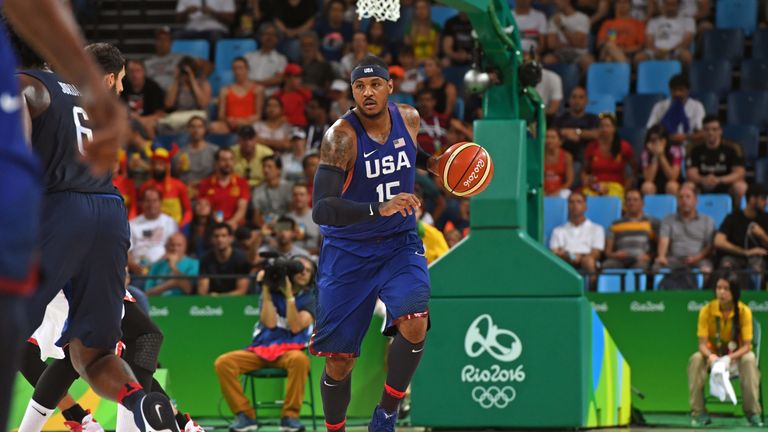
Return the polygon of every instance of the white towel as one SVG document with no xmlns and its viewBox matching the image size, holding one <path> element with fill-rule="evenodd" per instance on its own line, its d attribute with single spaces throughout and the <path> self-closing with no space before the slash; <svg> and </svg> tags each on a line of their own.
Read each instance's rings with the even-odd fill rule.
<svg viewBox="0 0 768 432">
<path fill-rule="evenodd" d="M 728 356 L 724 356 L 715 361 L 711 368 L 710 379 L 710 394 L 723 402 L 728 398 L 735 406 L 737 402 L 734 390 L 730 381 L 730 371 L 729 373 L 730 359 Z"/>
</svg>

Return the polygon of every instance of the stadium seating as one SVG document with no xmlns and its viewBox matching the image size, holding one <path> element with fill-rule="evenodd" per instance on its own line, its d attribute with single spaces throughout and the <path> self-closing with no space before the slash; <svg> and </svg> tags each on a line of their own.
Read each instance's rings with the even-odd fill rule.
<svg viewBox="0 0 768 432">
<path fill-rule="evenodd" d="M 253 39 L 226 39 L 217 41 L 215 55 L 215 71 L 227 71 L 231 70 L 231 64 L 234 59 L 257 49 L 257 42 Z"/>
<path fill-rule="evenodd" d="M 746 36 L 750 36 L 755 30 L 757 26 L 757 0 L 718 0 L 715 9 L 716 12 L 715 21 L 717 28 L 740 28 Z"/>
<path fill-rule="evenodd" d="M 725 60 L 699 60 L 692 62 L 689 75 L 692 92 L 712 92 L 721 97 L 725 96 L 731 89 L 732 73 L 732 67 L 731 63 Z"/>
<path fill-rule="evenodd" d="M 577 64 L 570 64 L 558 63 L 556 64 L 543 65 L 544 67 L 556 73 L 560 76 L 562 82 L 564 102 L 567 102 L 573 88 L 579 85 L 580 77 L 580 73 Z"/>
<path fill-rule="evenodd" d="M 610 95 L 596 95 L 593 97 L 589 97 L 586 108 L 586 112 L 598 115 L 602 113 L 615 113 L 616 105 L 614 97 Z"/>
<path fill-rule="evenodd" d="M 752 51 L 751 58 L 756 59 L 768 59 L 768 28 L 764 28 L 762 29 L 758 29 L 754 34 L 752 38 Z"/>
<path fill-rule="evenodd" d="M 597 288 L 597 293 L 612 293 L 627 292 L 646 291 L 646 275 L 638 270 L 632 269 L 604 269 L 598 277 Z M 622 292 L 622 278 L 624 285 Z"/>
<path fill-rule="evenodd" d="M 226 134 L 210 133 L 205 135 L 205 140 L 210 143 L 223 148 L 227 148 L 233 145 L 237 140 L 237 136 L 234 134 L 224 133 Z"/>
<path fill-rule="evenodd" d="M 180 146 L 180 136 L 176 134 L 166 134 L 164 135 L 156 135 L 153 142 L 153 148 L 163 147 L 169 151 L 174 143 Z"/>
<path fill-rule="evenodd" d="M 768 77 L 768 59 L 751 59 L 743 61 L 740 73 L 740 84 L 739 89 L 742 91 L 768 91 L 768 80 L 765 78 Z"/>
<path fill-rule="evenodd" d="M 764 184 L 768 184 L 768 158 L 763 158 L 757 160 L 754 167 L 755 173 L 755 181 Z"/>
<path fill-rule="evenodd" d="M 468 66 L 450 66 L 442 69 L 443 75 L 446 80 L 447 81 L 454 84 L 456 87 L 458 96 L 463 94 L 464 78 L 466 72 L 471 68 Z"/>
<path fill-rule="evenodd" d="M 464 99 L 460 96 L 458 96 L 456 100 L 455 106 L 454 109 L 454 116 L 459 119 L 463 121 L 464 117 L 465 104 Z"/>
<path fill-rule="evenodd" d="M 431 18 L 432 22 L 442 29 L 444 28 L 447 21 L 454 16 L 458 15 L 458 11 L 454 8 L 446 6 L 433 5 L 431 8 Z"/>
<path fill-rule="evenodd" d="M 719 115 L 720 104 L 718 95 L 714 93 L 710 92 L 692 92 L 691 97 L 699 101 L 703 104 L 706 114 Z"/>
<path fill-rule="evenodd" d="M 619 198 L 612 196 L 589 196 L 587 199 L 587 206 L 586 217 L 595 223 L 603 226 L 606 231 L 609 230 L 612 223 L 621 217 L 621 210 L 622 204 Z"/>
<path fill-rule="evenodd" d="M 630 143 L 633 149 L 636 158 L 639 158 L 641 153 L 644 148 L 644 143 L 646 130 L 644 126 L 639 127 L 622 127 L 618 128 L 617 132 L 620 137 Z"/>
<path fill-rule="evenodd" d="M 543 217 L 544 239 L 544 246 L 549 248 L 549 242 L 553 229 L 558 226 L 565 224 L 567 220 L 567 202 L 564 198 L 546 196 L 543 201 Z"/>
<path fill-rule="evenodd" d="M 697 200 L 697 211 L 712 218 L 715 223 L 715 229 L 718 229 L 723 220 L 733 209 L 731 195 L 723 194 L 699 194 Z"/>
<path fill-rule="evenodd" d="M 668 215 L 676 212 L 677 206 L 676 198 L 674 195 L 662 194 L 658 194 L 656 195 L 648 195 L 644 197 L 644 205 L 643 212 L 646 214 L 661 221 Z"/>
<path fill-rule="evenodd" d="M 173 53 L 187 55 L 208 60 L 209 56 L 210 46 L 208 40 L 202 39 L 180 39 L 172 41 L 171 52 Z"/>
<path fill-rule="evenodd" d="M 587 72 L 587 88 L 588 98 L 591 99 L 600 95 L 609 95 L 613 96 L 615 100 L 622 100 L 629 93 L 630 87 L 630 68 L 629 64 L 623 63 L 593 63 L 589 68 Z"/>
<path fill-rule="evenodd" d="M 622 125 L 628 127 L 640 127 L 645 128 L 651 112 L 656 103 L 664 99 L 664 96 L 660 94 L 630 94 L 623 100 L 623 114 Z"/>
<path fill-rule="evenodd" d="M 768 125 L 768 92 L 733 92 L 728 95 L 727 104 L 727 124 L 753 125 L 762 128 Z"/>
<path fill-rule="evenodd" d="M 744 32 L 737 27 L 732 29 L 715 29 L 707 31 L 702 35 L 702 58 L 706 60 L 727 60 L 735 64 L 739 62 L 744 56 Z"/>
<path fill-rule="evenodd" d="M 653 286 L 653 290 L 660 290 L 660 284 L 664 278 L 666 276 L 670 273 L 668 269 L 665 269 L 654 275 Z M 696 288 L 702 289 L 704 285 L 704 278 L 702 273 L 698 271 L 694 271 L 692 276 L 693 276 L 695 280 Z"/>
<path fill-rule="evenodd" d="M 234 82 L 234 78 L 232 70 L 223 70 L 221 71 L 216 71 L 210 75 L 208 79 L 212 89 L 212 93 L 213 97 L 217 97 L 221 88 Z"/>
<path fill-rule="evenodd" d="M 671 78 L 681 72 L 682 68 L 680 62 L 675 60 L 667 61 L 646 61 L 639 63 L 637 71 L 637 94 L 658 94 L 669 95 L 669 88 L 668 84 Z"/>
<path fill-rule="evenodd" d="M 749 125 L 729 125 L 723 125 L 723 137 L 737 143 L 741 146 L 747 166 L 753 166 L 759 155 L 759 130 L 757 127 Z"/>
</svg>

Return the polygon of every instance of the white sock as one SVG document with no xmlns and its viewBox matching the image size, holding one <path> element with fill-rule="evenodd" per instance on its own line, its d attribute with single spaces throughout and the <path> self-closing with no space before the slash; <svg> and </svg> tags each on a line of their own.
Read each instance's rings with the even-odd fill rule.
<svg viewBox="0 0 768 432">
<path fill-rule="evenodd" d="M 121 404 L 117 404 L 116 432 L 140 432 L 135 422 L 133 412 L 129 410 Z"/>
<path fill-rule="evenodd" d="M 51 416 L 55 409 L 51 409 L 44 407 L 32 399 L 31 398 L 27 407 L 21 424 L 18 430 L 20 432 L 38 432 L 42 431 L 44 425 Z"/>
</svg>

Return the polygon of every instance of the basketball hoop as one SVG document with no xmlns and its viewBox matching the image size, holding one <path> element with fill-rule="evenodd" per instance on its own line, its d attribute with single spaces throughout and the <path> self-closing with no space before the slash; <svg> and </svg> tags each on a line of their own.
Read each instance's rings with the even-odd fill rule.
<svg viewBox="0 0 768 432">
<path fill-rule="evenodd" d="M 372 18 L 378 21 L 385 21 L 383 20 L 396 21 L 400 19 L 400 4 L 399 0 L 357 0 L 357 13 L 360 20 L 368 18 Z"/>
</svg>

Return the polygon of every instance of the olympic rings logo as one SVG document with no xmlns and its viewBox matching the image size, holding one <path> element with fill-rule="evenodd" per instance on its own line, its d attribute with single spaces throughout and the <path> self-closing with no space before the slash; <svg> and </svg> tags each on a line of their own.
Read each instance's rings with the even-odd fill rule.
<svg viewBox="0 0 768 432">
<path fill-rule="evenodd" d="M 502 409 L 507 407 L 516 397 L 516 392 L 514 388 L 510 386 L 496 387 L 498 386 L 492 386 L 485 388 L 481 386 L 478 386 L 473 389 L 471 394 L 474 401 L 478 403 L 483 409 L 497 408 Z"/>
</svg>

